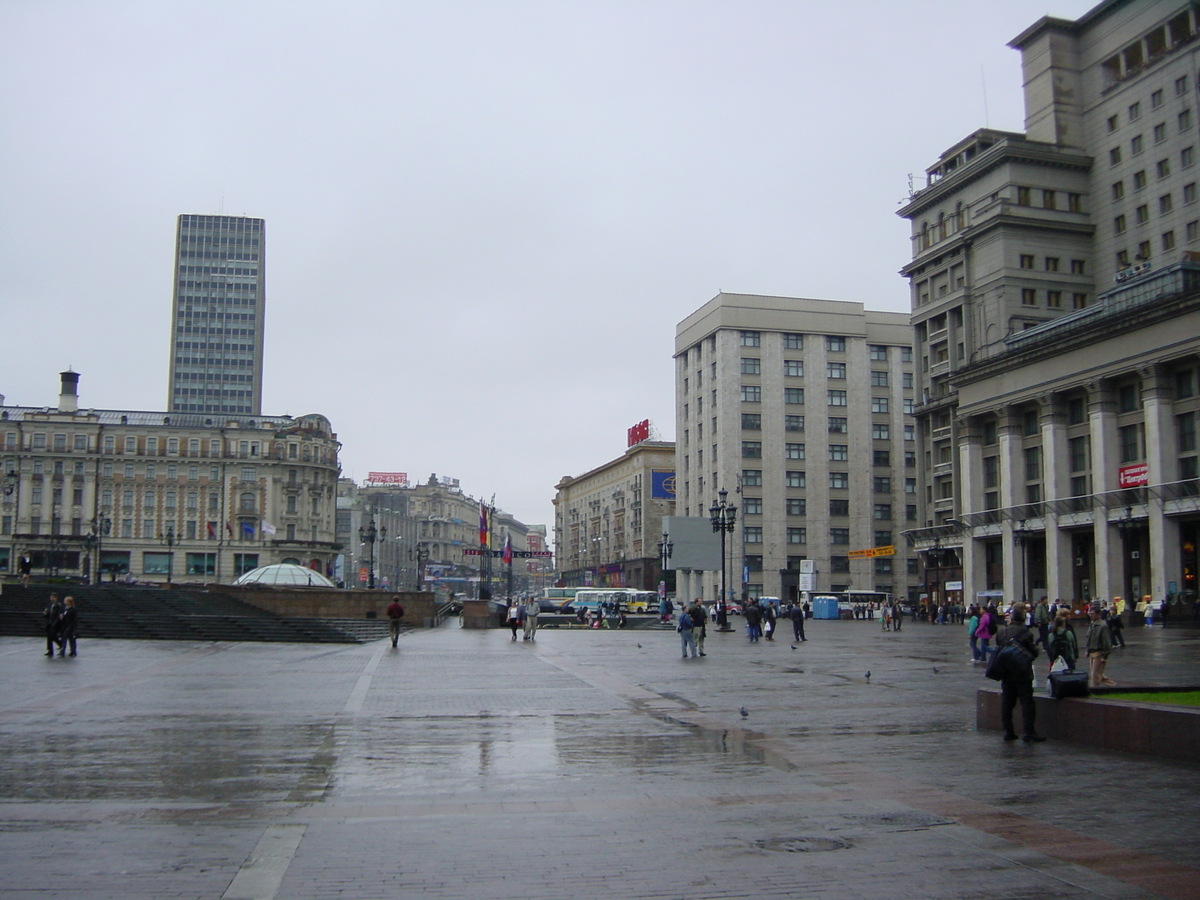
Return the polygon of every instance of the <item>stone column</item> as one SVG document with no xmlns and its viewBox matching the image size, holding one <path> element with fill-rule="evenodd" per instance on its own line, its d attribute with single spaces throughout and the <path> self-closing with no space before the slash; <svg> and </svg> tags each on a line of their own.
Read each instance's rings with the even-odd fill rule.
<svg viewBox="0 0 1200 900">
<path fill-rule="evenodd" d="M 1047 395 L 1042 399 L 1041 416 L 1043 467 L 1043 496 L 1046 500 L 1070 497 L 1070 470 L 1067 437 L 1067 417 L 1065 404 L 1059 395 Z M 1058 513 L 1048 501 L 1045 514 L 1046 570 L 1047 594 L 1051 600 L 1072 596 L 1073 561 L 1070 535 L 1060 530 Z"/>
<path fill-rule="evenodd" d="M 1089 383 L 1089 414 L 1091 434 L 1093 486 L 1093 495 L 1099 495 L 1117 489 L 1118 476 L 1119 444 L 1116 426 L 1116 403 L 1113 384 L 1105 381 Z M 1108 523 L 1107 509 L 1099 503 L 1094 508 L 1094 558 L 1093 597 L 1111 598 L 1121 583 L 1120 566 L 1123 562 L 1119 549 L 1120 540 Z M 1116 568 L 1111 555 L 1117 551 Z"/>
<path fill-rule="evenodd" d="M 998 437 L 1000 452 L 1000 508 L 1011 511 L 1024 502 L 1023 490 L 1024 480 L 1022 452 L 1022 417 L 1019 409 L 1007 407 L 1000 414 L 998 424 Z M 1018 523 L 1007 517 L 1002 524 L 1002 562 L 1004 599 L 1005 605 L 1021 598 L 1021 562 L 1012 533 Z"/>
<path fill-rule="evenodd" d="M 1177 481 L 1178 476 L 1178 457 L 1173 410 L 1174 385 L 1172 375 L 1164 366 L 1152 366 L 1142 370 L 1142 391 L 1148 471 L 1148 485 L 1155 486 Z M 1168 591 L 1168 583 L 1182 574 L 1178 521 L 1163 515 L 1161 503 L 1150 498 L 1145 507 L 1149 530 L 1149 544 L 1150 592 L 1155 600 L 1166 599 Z"/>
<path fill-rule="evenodd" d="M 960 518 L 963 522 L 961 553 L 964 603 L 969 604 L 975 602 L 977 592 L 986 588 L 986 558 L 981 544 L 973 538 L 974 528 L 968 524 L 970 513 L 984 512 L 983 464 L 983 438 L 982 429 L 977 419 L 965 418 L 959 420 L 959 465 L 962 488 L 959 498 L 959 508 Z"/>
</svg>

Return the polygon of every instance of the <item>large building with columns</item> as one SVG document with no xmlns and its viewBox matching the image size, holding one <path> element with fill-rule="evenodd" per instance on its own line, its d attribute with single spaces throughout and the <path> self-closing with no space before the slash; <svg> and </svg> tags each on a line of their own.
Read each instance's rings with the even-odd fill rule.
<svg viewBox="0 0 1200 900">
<path fill-rule="evenodd" d="M 1196 542 L 1200 521 L 1195 437 L 1200 371 L 1200 185 L 1196 37 L 1200 30 L 1200 9 L 1178 0 L 1108 1 L 1076 21 L 1043 17 L 1010 43 L 1023 54 L 1026 132 L 977 131 L 943 153 L 899 214 L 912 221 L 912 261 L 901 271 L 910 284 L 920 401 L 916 411 L 921 480 L 921 523 L 907 535 L 922 560 L 922 590 L 933 602 L 984 597 L 1085 599 L 1152 597 L 1186 607 L 1195 596 Z"/>
<path fill-rule="evenodd" d="M 63 372 L 57 406 L 34 407 L 0 404 L 0 577 L 17 573 L 21 556 L 28 552 L 35 577 L 87 580 L 131 579 L 140 582 L 226 583 L 259 566 L 288 561 L 331 575 L 340 546 L 335 540 L 335 501 L 340 445 L 328 419 L 318 413 L 302 416 L 258 416 L 81 408 L 78 402 L 78 373 Z"/>
</svg>

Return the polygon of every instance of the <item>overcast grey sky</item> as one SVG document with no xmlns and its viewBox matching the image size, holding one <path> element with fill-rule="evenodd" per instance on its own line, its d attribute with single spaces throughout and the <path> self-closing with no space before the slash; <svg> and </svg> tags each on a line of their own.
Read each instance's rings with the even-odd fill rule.
<svg viewBox="0 0 1200 900">
<path fill-rule="evenodd" d="M 80 371 L 81 406 L 158 410 L 166 406 L 174 228 L 178 213 L 252 215 L 268 221 L 265 414 L 327 414 L 343 443 L 343 474 L 361 481 L 371 470 L 448 475 L 527 522 L 552 524 L 554 485 L 623 453 L 627 426 L 650 417 L 663 439 L 674 439 L 672 354 L 675 324 L 721 290 L 859 301 L 872 309 L 907 310 L 907 290 L 897 271 L 909 257 L 906 223 L 894 216 L 912 173 L 921 173 L 947 147 L 978 127 L 1023 129 L 1019 55 L 1004 45 L 1043 14 L 1076 19 L 1094 4 L 1080 0 L 996 0 L 729 2 L 225 2 L 0 0 L 0 323 L 0 392 L 9 404 L 54 405 L 60 369 Z"/>
</svg>

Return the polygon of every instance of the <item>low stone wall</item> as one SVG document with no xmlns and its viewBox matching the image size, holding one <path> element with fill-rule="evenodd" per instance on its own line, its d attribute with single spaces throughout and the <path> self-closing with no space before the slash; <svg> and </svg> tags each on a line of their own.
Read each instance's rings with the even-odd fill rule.
<svg viewBox="0 0 1200 900">
<path fill-rule="evenodd" d="M 483 629 L 496 627 L 500 624 L 497 615 L 489 610 L 489 601 L 481 600 L 464 600 L 460 616 L 462 628 Z"/>
<path fill-rule="evenodd" d="M 1070 698 L 1058 700 L 1035 693 L 1037 731 L 1050 739 L 1200 765 L 1200 708 L 1104 699 L 1104 694 L 1113 689 L 1098 689 L 1088 698 Z M 976 724 L 980 730 L 1000 730 L 1000 688 L 984 688 L 977 691 Z M 1123 692 L 1151 692 L 1194 691 L 1200 688 L 1124 687 L 1118 689 Z M 1019 707 L 1014 713 L 1019 722 Z"/>
<path fill-rule="evenodd" d="M 211 585 L 208 590 L 234 598 L 281 616 L 296 617 L 358 619 L 386 618 L 386 610 L 395 596 L 399 596 L 405 609 L 404 623 L 411 626 L 432 627 L 435 623 L 435 596 L 432 592 L 348 590 L 332 588 L 285 587 Z"/>
</svg>

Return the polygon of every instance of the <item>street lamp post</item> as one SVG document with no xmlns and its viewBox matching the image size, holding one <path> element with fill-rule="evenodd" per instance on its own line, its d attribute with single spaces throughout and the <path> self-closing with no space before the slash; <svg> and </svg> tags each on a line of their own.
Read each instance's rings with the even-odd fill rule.
<svg viewBox="0 0 1200 900">
<path fill-rule="evenodd" d="M 1125 508 L 1124 516 L 1116 521 L 1116 525 L 1121 536 L 1122 545 L 1121 580 L 1121 596 L 1126 599 L 1127 608 L 1136 608 L 1136 598 L 1130 588 L 1131 581 L 1130 576 L 1131 543 L 1137 524 L 1133 517 L 1131 505 Z M 1129 600 L 1134 601 L 1134 605 L 1130 607 Z"/>
<path fill-rule="evenodd" d="M 387 530 L 386 526 L 377 527 L 373 517 L 365 529 L 360 526 L 359 531 L 360 542 L 368 544 L 369 550 L 368 589 L 374 590 L 375 586 L 375 545 L 377 541 L 382 541 L 386 539 Z"/>
<path fill-rule="evenodd" d="M 658 543 L 658 547 L 661 565 L 660 571 L 662 580 L 665 588 L 667 566 L 672 556 L 673 550 L 673 542 L 669 541 L 669 536 L 665 531 L 662 535 L 662 540 Z"/>
<path fill-rule="evenodd" d="M 430 551 L 422 544 L 417 544 L 417 547 L 409 549 L 409 558 L 416 560 L 416 581 L 415 590 L 421 590 L 423 580 L 423 569 L 425 561 L 429 559 Z"/>
<path fill-rule="evenodd" d="M 1023 603 L 1027 603 L 1027 545 L 1032 536 L 1032 532 L 1025 528 L 1025 520 L 1021 519 L 1018 527 L 1013 530 L 1013 537 L 1021 557 L 1020 561 L 1022 578 L 1021 587 L 1021 599 Z"/>
<path fill-rule="evenodd" d="M 933 546 L 926 551 L 926 588 L 929 600 L 929 622 L 936 622 L 936 612 L 938 605 L 938 597 L 933 585 L 941 586 L 938 577 L 940 573 L 941 555 L 940 539 L 935 538 Z M 932 568 L 932 577 L 929 573 Z"/>
<path fill-rule="evenodd" d="M 175 533 L 173 524 L 167 524 L 165 532 L 160 533 L 159 540 L 168 546 L 168 578 L 167 583 L 169 587 L 173 579 L 173 548 L 177 542 L 177 538 Z"/>
<path fill-rule="evenodd" d="M 105 516 L 100 515 L 93 518 L 91 525 L 91 532 L 84 537 L 84 544 L 90 557 L 94 560 L 95 577 L 93 583 L 97 585 L 102 583 L 102 568 L 100 559 L 103 537 L 108 534 L 111 528 L 111 520 Z"/>
<path fill-rule="evenodd" d="M 721 605 L 724 606 L 728 599 L 726 576 L 727 572 L 726 545 L 726 534 L 732 534 L 735 527 L 737 507 L 727 502 L 728 491 L 723 488 L 718 492 L 718 498 L 709 509 L 710 515 L 710 520 L 714 532 L 719 532 L 721 547 Z"/>
</svg>

